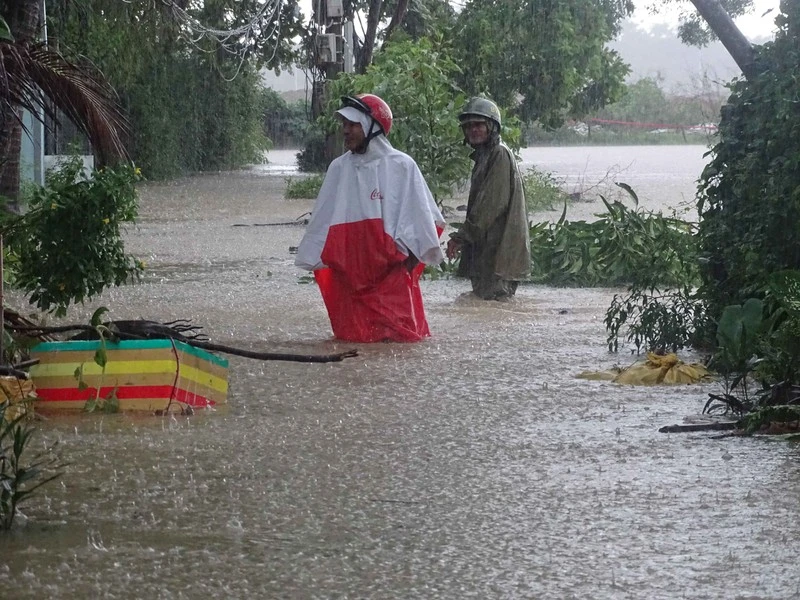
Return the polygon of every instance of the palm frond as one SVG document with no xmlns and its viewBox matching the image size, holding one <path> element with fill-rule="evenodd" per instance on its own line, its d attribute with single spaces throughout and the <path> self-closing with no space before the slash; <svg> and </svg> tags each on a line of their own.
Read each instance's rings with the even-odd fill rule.
<svg viewBox="0 0 800 600">
<path fill-rule="evenodd" d="M 115 158 L 128 158 L 125 140 L 129 130 L 129 123 L 118 102 L 114 91 L 99 72 L 88 66 L 75 64 L 43 45 L 0 40 L 0 102 L 4 114 L 8 114 L 7 108 L 18 106 L 25 108 L 36 116 L 41 109 L 55 118 L 48 99 L 70 119 L 88 137 L 102 164 L 113 162 Z"/>
</svg>

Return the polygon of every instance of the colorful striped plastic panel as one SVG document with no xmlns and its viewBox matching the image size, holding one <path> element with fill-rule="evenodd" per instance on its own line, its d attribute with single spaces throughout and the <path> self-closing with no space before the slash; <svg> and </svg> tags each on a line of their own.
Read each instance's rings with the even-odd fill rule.
<svg viewBox="0 0 800 600">
<path fill-rule="evenodd" d="M 106 398 L 115 391 L 121 410 L 178 411 L 187 406 L 202 408 L 226 403 L 228 387 L 228 361 L 184 343 L 167 339 L 124 341 L 106 344 L 107 363 L 104 369 L 94 362 L 95 353 L 100 346 L 100 341 L 78 341 L 44 342 L 31 349 L 31 358 L 38 358 L 40 362 L 29 370 L 39 398 L 36 406 L 45 409 L 83 409 L 87 400 L 96 398 L 99 387 L 99 398 Z M 83 381 L 89 386 L 81 390 L 74 372 L 83 366 Z"/>
</svg>

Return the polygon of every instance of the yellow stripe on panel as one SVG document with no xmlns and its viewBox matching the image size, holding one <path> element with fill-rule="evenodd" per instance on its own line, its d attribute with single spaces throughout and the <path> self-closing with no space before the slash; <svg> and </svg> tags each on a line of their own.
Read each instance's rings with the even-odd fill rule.
<svg viewBox="0 0 800 600">
<path fill-rule="evenodd" d="M 226 402 L 228 386 L 227 377 L 227 369 L 224 369 L 223 378 L 208 372 L 209 367 L 216 367 L 200 357 L 186 353 L 179 353 L 180 363 L 180 376 L 178 387 L 192 393 L 204 396 L 218 403 Z"/>
<path fill-rule="evenodd" d="M 132 361 L 110 361 L 105 365 L 105 375 L 157 373 L 175 373 L 176 367 L 176 360 Z M 52 363 L 36 365 L 30 369 L 32 376 L 43 377 L 59 377 L 73 375 L 76 369 L 83 365 L 83 375 L 99 375 L 103 374 L 103 368 L 92 360 L 82 363 Z"/>
</svg>

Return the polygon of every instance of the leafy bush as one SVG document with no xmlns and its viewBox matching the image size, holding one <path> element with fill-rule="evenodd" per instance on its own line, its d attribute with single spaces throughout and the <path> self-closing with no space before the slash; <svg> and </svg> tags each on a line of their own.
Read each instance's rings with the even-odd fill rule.
<svg viewBox="0 0 800 600">
<path fill-rule="evenodd" d="M 625 341 L 633 345 L 637 354 L 643 351 L 660 353 L 675 352 L 682 348 L 695 345 L 698 332 L 705 329 L 705 313 L 703 305 L 694 295 L 692 286 L 686 284 L 662 290 L 655 287 L 630 286 L 626 295 L 615 294 L 604 320 L 608 333 L 607 340 L 609 351 L 617 352 L 619 348 L 619 337 L 623 337 Z"/>
<path fill-rule="evenodd" d="M 767 335 L 763 341 L 759 355 L 764 359 L 759 366 L 759 374 L 763 382 L 777 382 L 789 386 L 797 381 L 800 370 L 800 271 L 794 270 L 775 272 L 769 278 L 764 293 L 764 318 L 769 324 Z"/>
<path fill-rule="evenodd" d="M 795 74 L 800 55 L 800 12 L 796 11 L 797 2 L 783 2 L 775 41 L 756 48 L 756 67 L 751 77 L 734 82 L 728 104 L 722 108 L 718 141 L 700 178 L 697 208 L 701 218 L 698 230 L 702 283 L 695 295 L 707 306 L 705 341 L 718 341 L 714 362 L 743 382 L 751 374 L 763 386 L 758 401 L 774 403 L 797 401 L 800 396 L 800 344 L 797 340 L 800 332 L 800 230 L 796 225 L 800 217 L 800 190 L 797 175 L 800 158 L 800 81 Z M 746 389 L 744 401 L 727 394 L 722 399 L 739 407 L 751 405 Z M 720 338 L 721 331 L 734 332 Z M 747 328 L 745 322 L 759 324 Z"/>
<path fill-rule="evenodd" d="M 633 283 L 645 288 L 672 285 L 694 280 L 696 276 L 694 264 L 695 253 L 692 238 L 692 225 L 678 219 L 650 213 L 638 209 L 638 200 L 631 190 L 631 195 L 637 207 L 632 210 L 619 201 L 610 202 L 600 196 L 608 211 L 592 222 L 566 220 L 566 207 L 557 223 L 541 223 L 531 226 L 532 280 L 556 285 L 591 286 L 615 286 Z M 617 184 L 629 191 L 627 184 Z"/>
<path fill-rule="evenodd" d="M 776 21 L 780 26 L 774 41 L 757 48 L 757 70 L 751 78 L 735 82 L 727 105 L 723 108 L 719 128 L 720 138 L 700 179 L 698 200 L 700 248 L 704 259 L 702 295 L 707 301 L 712 317 L 717 320 L 726 306 L 743 303 L 748 297 L 759 297 L 771 273 L 800 269 L 800 199 L 797 174 L 800 163 L 800 81 L 797 77 L 797 65 L 800 60 L 800 14 L 793 8 Z"/>
<path fill-rule="evenodd" d="M 323 177 L 320 173 L 306 177 L 296 178 L 287 178 L 287 186 L 285 192 L 285 198 L 290 199 L 316 199 L 323 181 Z"/>
<path fill-rule="evenodd" d="M 139 170 L 127 165 L 96 170 L 89 179 L 82 179 L 82 162 L 74 157 L 58 171 L 48 173 L 46 186 L 35 191 L 30 200 L 30 210 L 23 216 L 7 215 L 1 228 L 9 249 L 8 275 L 11 283 L 30 295 L 30 302 L 42 310 L 63 316 L 70 304 L 90 299 L 108 287 L 120 285 L 138 276 L 143 268 L 142 263 L 125 253 L 121 233 L 122 224 L 134 222 L 138 208 L 135 184 L 140 178 Z"/>
<path fill-rule="evenodd" d="M 800 388 L 797 384 L 797 374 L 800 370 L 800 271 L 782 271 L 769 276 L 763 295 L 765 299 L 749 298 L 742 304 L 725 306 L 716 328 L 717 348 L 710 365 L 724 376 L 725 393 L 721 395 L 712 395 L 706 407 L 706 412 L 745 412 L 769 405 L 800 404 Z M 752 379 L 758 386 L 749 384 Z"/>
<path fill-rule="evenodd" d="M 527 210 L 532 212 L 540 210 L 551 210 L 555 207 L 568 201 L 569 197 L 562 188 L 565 181 L 556 179 L 551 173 L 540 171 L 534 168 L 530 168 L 522 176 Z"/>
<path fill-rule="evenodd" d="M 557 223 L 540 223 L 531 227 L 532 280 L 557 285 L 594 286 L 630 285 L 627 295 L 616 295 L 605 317 L 609 349 L 617 352 L 620 336 L 635 344 L 637 350 L 675 350 L 691 343 L 699 326 L 704 325 L 702 306 L 693 295 L 692 287 L 697 281 L 696 251 L 692 223 L 638 210 L 638 198 L 628 185 L 619 183 L 632 197 L 635 206 L 632 210 L 619 201 L 610 202 L 600 196 L 608 211 L 593 222 L 566 222 L 566 209 Z"/>
<path fill-rule="evenodd" d="M 47 448 L 28 461 L 27 454 L 33 432 L 26 420 L 28 416 L 24 412 L 12 417 L 10 400 L 0 401 L 0 529 L 7 530 L 11 528 L 20 504 L 31 496 L 35 490 L 60 476 L 61 472 L 55 472 L 63 466 L 51 448 Z"/>
</svg>

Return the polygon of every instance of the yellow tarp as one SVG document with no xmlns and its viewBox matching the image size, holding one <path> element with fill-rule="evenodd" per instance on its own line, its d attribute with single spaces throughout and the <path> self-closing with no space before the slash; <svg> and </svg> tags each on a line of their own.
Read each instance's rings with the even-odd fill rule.
<svg viewBox="0 0 800 600">
<path fill-rule="evenodd" d="M 10 405 L 5 412 L 5 419 L 10 422 L 21 414 L 25 414 L 29 416 L 33 415 L 33 410 L 31 401 L 35 396 L 35 389 L 31 380 L 23 380 L 10 376 L 0 376 L 0 402 L 8 400 Z"/>
<path fill-rule="evenodd" d="M 615 369 L 607 371 L 591 372 L 582 372 L 576 377 L 593 380 L 605 380 L 627 385 L 687 384 L 711 379 L 712 375 L 704 366 L 698 363 L 685 363 L 679 360 L 676 354 L 659 355 L 648 352 L 646 361 L 635 364 L 625 369 Z"/>
</svg>

